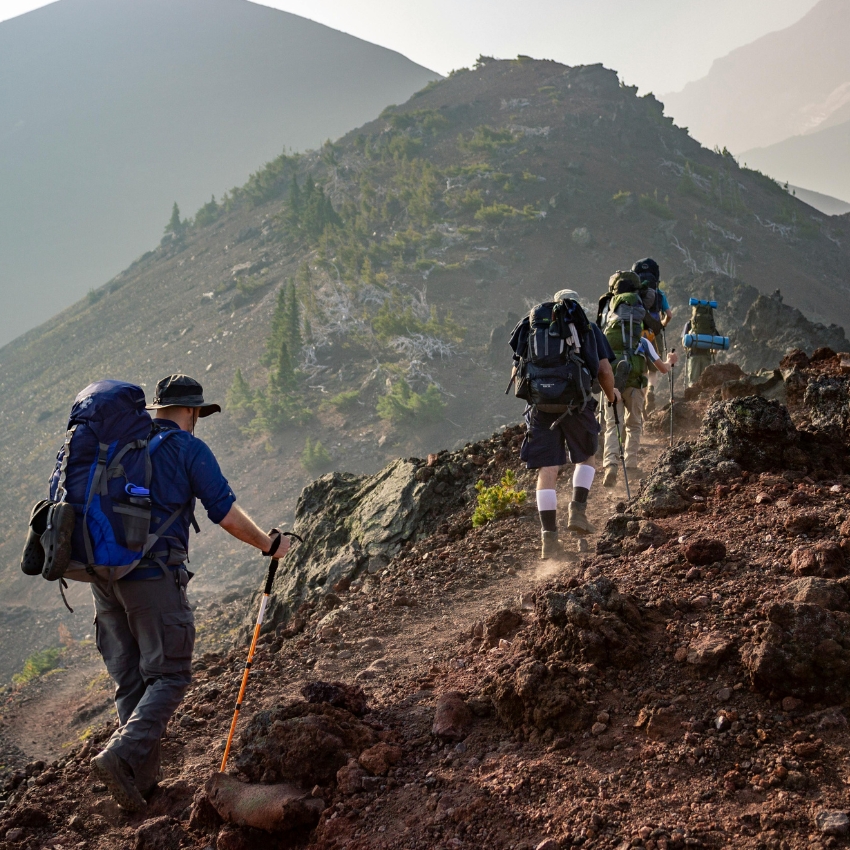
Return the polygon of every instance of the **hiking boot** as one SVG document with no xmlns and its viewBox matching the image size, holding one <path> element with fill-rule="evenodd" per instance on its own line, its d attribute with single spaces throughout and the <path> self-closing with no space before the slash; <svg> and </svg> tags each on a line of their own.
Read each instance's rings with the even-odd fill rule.
<svg viewBox="0 0 850 850">
<path fill-rule="evenodd" d="M 557 531 L 548 531 L 544 530 L 541 532 L 542 540 L 542 545 L 541 560 L 545 560 L 553 558 L 562 558 L 564 555 L 564 550 L 562 545 L 559 540 Z"/>
<path fill-rule="evenodd" d="M 148 798 L 163 778 L 163 772 L 161 764 L 161 741 L 158 740 L 146 762 L 142 765 L 134 770 L 134 783 L 143 797 Z"/>
<path fill-rule="evenodd" d="M 44 566 L 45 554 L 41 541 L 41 536 L 46 528 L 48 511 L 51 504 L 49 500 L 41 500 L 32 509 L 27 538 L 21 559 L 21 568 L 24 574 L 31 576 L 40 575 Z"/>
<path fill-rule="evenodd" d="M 133 780 L 133 774 L 129 765 L 115 753 L 107 748 L 90 760 L 91 767 L 98 777 L 106 786 L 115 801 L 123 808 L 128 811 L 137 812 L 143 811 L 146 807 L 146 802 Z"/>
<path fill-rule="evenodd" d="M 586 514 L 587 503 L 582 503 L 571 501 L 569 505 L 568 518 L 568 529 L 572 532 L 579 535 L 583 535 L 595 533 L 596 529 L 588 520 Z"/>
<path fill-rule="evenodd" d="M 615 486 L 617 481 L 617 466 L 607 466 L 604 471 L 603 486 L 611 488 Z"/>
<path fill-rule="evenodd" d="M 53 581 L 63 577 L 71 558 L 71 537 L 75 523 L 75 516 L 73 506 L 64 502 L 52 504 L 48 511 L 46 528 L 41 538 L 41 543 L 45 553 L 42 575 L 46 580 Z"/>
</svg>

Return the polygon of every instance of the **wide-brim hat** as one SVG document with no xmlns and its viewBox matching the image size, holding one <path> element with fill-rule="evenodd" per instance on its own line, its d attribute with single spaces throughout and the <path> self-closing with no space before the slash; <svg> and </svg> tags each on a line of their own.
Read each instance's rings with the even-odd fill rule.
<svg viewBox="0 0 850 850">
<path fill-rule="evenodd" d="M 146 405 L 146 409 L 151 410 L 161 409 L 174 406 L 195 408 L 199 408 L 199 417 L 205 417 L 221 411 L 221 407 L 217 404 L 209 404 L 205 402 L 203 395 L 203 388 L 201 384 L 190 377 L 182 374 L 176 374 L 164 378 L 157 383 L 152 403 Z"/>
</svg>

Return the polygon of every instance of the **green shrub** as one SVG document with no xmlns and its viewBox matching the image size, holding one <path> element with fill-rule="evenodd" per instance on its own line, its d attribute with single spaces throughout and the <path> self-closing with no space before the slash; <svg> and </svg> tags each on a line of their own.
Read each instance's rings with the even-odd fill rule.
<svg viewBox="0 0 850 850">
<path fill-rule="evenodd" d="M 435 385 L 431 384 L 423 394 L 412 391 L 408 383 L 403 379 L 395 383 L 387 395 L 381 397 L 378 401 L 376 409 L 379 417 L 394 424 L 426 424 L 438 421 L 443 418 L 445 406 L 439 391 Z"/>
<path fill-rule="evenodd" d="M 484 197 L 480 189 L 468 189 L 457 201 L 459 208 L 466 211 L 476 211 L 484 206 Z"/>
<path fill-rule="evenodd" d="M 357 388 L 352 390 L 344 391 L 332 397 L 323 403 L 323 407 L 332 407 L 341 412 L 349 412 L 355 410 L 358 406 L 360 392 Z"/>
<path fill-rule="evenodd" d="M 471 138 L 467 140 L 461 135 L 458 140 L 458 146 L 461 150 L 470 151 L 492 152 L 515 143 L 516 139 L 515 135 L 508 129 L 501 130 L 493 128 L 487 125 L 479 125 L 473 132 Z"/>
<path fill-rule="evenodd" d="M 332 464 L 332 459 L 330 455 L 318 439 L 313 443 L 308 435 L 305 443 L 305 447 L 301 456 L 301 464 L 309 473 L 316 474 L 329 468 Z"/>
<path fill-rule="evenodd" d="M 640 207 L 650 213 L 662 219 L 671 220 L 675 218 L 675 214 L 666 203 L 661 202 L 657 200 L 657 196 L 654 197 L 648 194 L 641 194 L 638 201 Z"/>
<path fill-rule="evenodd" d="M 54 647 L 35 652 L 25 661 L 21 671 L 13 676 L 13 682 L 17 685 L 23 685 L 57 668 L 64 650 L 59 647 Z"/>
<path fill-rule="evenodd" d="M 247 413 L 252 412 L 252 408 L 254 400 L 254 394 L 249 385 L 242 374 L 241 369 L 237 368 L 232 384 L 228 391 L 226 401 L 226 409 L 230 412 L 236 412 Z"/>
<path fill-rule="evenodd" d="M 525 503 L 527 496 L 526 490 L 517 489 L 517 483 L 516 476 L 513 470 L 507 469 L 498 485 L 488 486 L 480 480 L 476 483 L 477 497 L 477 505 L 473 513 L 472 520 L 473 527 L 479 527 L 491 521 L 510 513 L 517 507 Z"/>
</svg>

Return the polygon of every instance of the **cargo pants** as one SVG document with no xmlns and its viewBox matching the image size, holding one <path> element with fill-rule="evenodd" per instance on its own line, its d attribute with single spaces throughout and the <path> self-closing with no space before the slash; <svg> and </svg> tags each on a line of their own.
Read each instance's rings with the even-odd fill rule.
<svg viewBox="0 0 850 850">
<path fill-rule="evenodd" d="M 714 362 L 712 355 L 709 353 L 694 353 L 687 356 L 687 387 L 693 386 L 708 366 Z"/>
<path fill-rule="evenodd" d="M 627 386 L 622 392 L 623 403 L 617 405 L 617 413 L 620 423 L 620 437 L 618 434 L 612 405 L 605 403 L 605 415 L 606 425 L 604 447 L 603 466 L 620 466 L 619 439 L 623 438 L 625 462 L 627 468 L 639 467 L 639 450 L 643 427 L 644 390 Z"/>
<path fill-rule="evenodd" d="M 158 767 L 160 741 L 169 720 L 179 705 L 191 682 L 191 660 L 195 637 L 194 617 L 186 596 L 187 572 L 181 569 L 155 579 L 140 581 L 116 581 L 109 592 L 98 584 L 92 584 L 95 609 L 96 644 L 115 686 L 115 700 L 119 724 L 106 746 L 129 764 L 137 776 L 155 774 Z"/>
</svg>

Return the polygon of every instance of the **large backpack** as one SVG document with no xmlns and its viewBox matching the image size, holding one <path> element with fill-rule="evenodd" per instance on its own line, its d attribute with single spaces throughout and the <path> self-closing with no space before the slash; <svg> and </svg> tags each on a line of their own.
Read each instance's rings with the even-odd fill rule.
<svg viewBox="0 0 850 850">
<path fill-rule="evenodd" d="M 527 316 L 518 323 L 513 332 L 510 342 L 516 363 L 514 385 L 515 395 L 542 411 L 563 413 L 570 410 L 583 409 L 591 398 L 592 376 L 583 352 L 589 343 L 590 324 L 581 306 L 571 298 L 556 302 L 545 302 L 532 308 Z"/>
<path fill-rule="evenodd" d="M 639 292 L 622 292 L 613 296 L 610 303 L 604 333 L 618 360 L 628 360 L 630 367 L 630 374 L 626 386 L 638 388 L 644 387 L 648 381 L 646 377 L 647 367 L 645 358 L 636 352 L 643 334 L 646 310 Z"/>
<path fill-rule="evenodd" d="M 709 335 L 714 336 L 718 335 L 714 317 L 714 308 L 717 302 L 714 302 L 693 298 L 689 300 L 692 307 L 691 324 L 691 333 L 701 335 Z"/>
<path fill-rule="evenodd" d="M 88 385 L 75 399 L 69 418 L 65 441 L 59 452 L 50 483 L 50 500 L 69 503 L 74 508 L 75 522 L 71 540 L 71 561 L 63 577 L 86 582 L 105 580 L 110 584 L 131 572 L 148 553 L 156 542 L 191 505 L 184 505 L 157 526 L 156 533 L 151 533 L 151 456 L 175 430 L 159 430 L 146 410 L 144 391 L 138 386 L 114 380 L 104 380 Z"/>
</svg>

